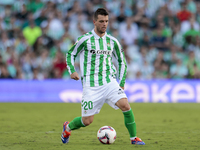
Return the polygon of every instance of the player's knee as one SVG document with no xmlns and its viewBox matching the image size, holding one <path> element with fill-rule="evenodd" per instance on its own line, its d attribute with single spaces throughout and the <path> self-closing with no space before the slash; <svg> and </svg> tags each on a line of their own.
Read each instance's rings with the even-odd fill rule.
<svg viewBox="0 0 200 150">
<path fill-rule="evenodd" d="M 126 104 L 122 105 L 122 111 L 126 111 L 130 110 L 130 105 L 128 103 L 124 103 Z"/>
<path fill-rule="evenodd" d="M 85 117 L 87 118 L 83 118 L 83 122 L 85 126 L 86 126 L 90 125 L 93 121 L 93 117 Z"/>
<path fill-rule="evenodd" d="M 92 120 L 88 120 L 90 119 L 86 120 L 83 122 L 85 126 L 91 125 L 90 124 L 94 121 Z"/>
<path fill-rule="evenodd" d="M 122 98 L 124 99 L 120 99 L 116 104 L 122 111 L 126 111 L 130 110 L 130 106 L 128 102 L 128 99 L 126 98 Z"/>
<path fill-rule="evenodd" d="M 128 102 L 125 102 L 127 103 L 123 103 L 121 106 L 121 110 L 123 111 L 127 111 L 130 110 L 130 106 Z"/>
</svg>

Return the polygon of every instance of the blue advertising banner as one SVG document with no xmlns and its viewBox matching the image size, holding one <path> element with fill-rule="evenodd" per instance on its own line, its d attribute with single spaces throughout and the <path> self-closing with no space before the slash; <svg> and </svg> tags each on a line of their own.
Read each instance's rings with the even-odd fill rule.
<svg viewBox="0 0 200 150">
<path fill-rule="evenodd" d="M 25 80 L 0 80 L 0 102 L 58 102 L 77 103 L 81 102 L 82 98 L 82 88 L 81 81 L 67 80 L 41 80 L 43 81 L 33 80 L 29 81 Z M 140 80 L 134 81 L 130 80 L 126 82 L 125 88 L 125 92 L 130 102 L 153 103 L 194 103 L 200 103 L 200 81 L 198 80 Z"/>
<path fill-rule="evenodd" d="M 126 87 L 125 85 L 127 96 L 128 94 L 129 102 L 140 102 L 167 103 L 180 103 L 189 102 L 196 103 L 200 103 L 200 80 L 151 80 L 147 81 L 130 81 L 126 82 Z"/>
</svg>

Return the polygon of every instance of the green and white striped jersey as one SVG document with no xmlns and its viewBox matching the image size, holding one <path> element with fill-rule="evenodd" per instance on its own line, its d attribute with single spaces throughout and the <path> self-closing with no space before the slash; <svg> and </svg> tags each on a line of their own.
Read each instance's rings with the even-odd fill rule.
<svg viewBox="0 0 200 150">
<path fill-rule="evenodd" d="M 125 58 L 124 53 L 122 50 L 121 46 L 116 38 L 106 33 L 103 37 L 99 37 L 94 31 L 94 28 L 91 32 L 87 33 L 80 37 L 79 37 L 77 41 L 73 46 L 68 52 L 66 58 L 68 71 L 71 74 L 75 72 L 74 61 L 78 54 L 80 54 L 80 61 L 81 77 L 83 85 L 92 87 L 96 86 L 100 86 L 110 82 L 113 77 L 115 78 L 117 72 L 115 67 L 113 64 L 112 59 L 112 55 L 117 59 L 118 65 L 118 73 L 119 83 L 121 87 L 124 87 L 127 69 L 127 66 Z"/>
</svg>

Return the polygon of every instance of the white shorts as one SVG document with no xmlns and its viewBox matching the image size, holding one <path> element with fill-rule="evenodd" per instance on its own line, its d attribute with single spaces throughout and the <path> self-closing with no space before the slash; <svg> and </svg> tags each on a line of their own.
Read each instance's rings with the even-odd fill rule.
<svg viewBox="0 0 200 150">
<path fill-rule="evenodd" d="M 83 93 L 81 106 L 82 108 L 82 116 L 91 116 L 99 113 L 104 103 L 106 103 L 108 104 L 115 109 L 119 109 L 118 108 L 115 104 L 116 102 L 122 98 L 127 98 L 126 93 L 125 95 L 124 91 L 119 85 L 116 80 L 113 80 L 109 83 L 101 86 L 95 87 L 83 87 Z"/>
</svg>

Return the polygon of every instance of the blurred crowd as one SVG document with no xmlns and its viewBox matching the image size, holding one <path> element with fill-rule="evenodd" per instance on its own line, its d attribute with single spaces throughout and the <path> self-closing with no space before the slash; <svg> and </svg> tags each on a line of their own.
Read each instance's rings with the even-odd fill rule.
<svg viewBox="0 0 200 150">
<path fill-rule="evenodd" d="M 36 79 L 40 80 L 45 79 L 69 79 L 69 74 L 66 67 L 66 53 L 75 42 L 79 36 L 93 30 L 93 12 L 100 7 L 106 8 L 109 12 L 109 24 L 107 32 L 116 37 L 120 42 L 124 50 L 128 67 L 127 79 L 180 79 L 185 78 L 200 79 L 200 0 L 0 0 L 0 78 L 23 79 L 31 80 Z M 78 57 L 75 64 L 78 73 L 80 70 Z"/>
</svg>

